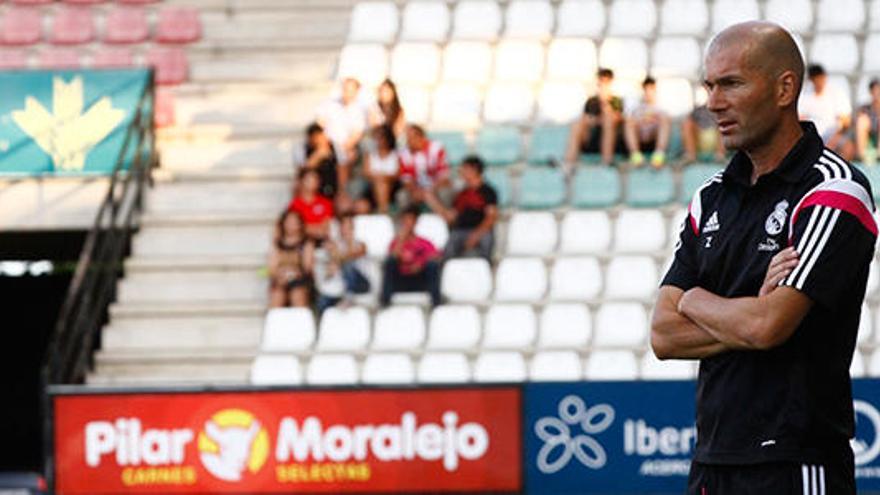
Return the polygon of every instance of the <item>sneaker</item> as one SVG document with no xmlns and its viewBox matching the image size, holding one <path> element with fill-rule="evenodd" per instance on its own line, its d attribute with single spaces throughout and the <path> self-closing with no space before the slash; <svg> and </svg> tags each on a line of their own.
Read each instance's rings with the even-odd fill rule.
<svg viewBox="0 0 880 495">
<path fill-rule="evenodd" d="M 654 168 L 658 168 L 662 167 L 665 163 L 665 152 L 661 151 L 656 151 L 652 153 L 651 159 L 651 163 Z"/>
<path fill-rule="evenodd" d="M 645 160 L 644 155 L 640 152 L 637 151 L 630 154 L 629 160 L 632 165 L 637 167 L 643 165 Z"/>
</svg>

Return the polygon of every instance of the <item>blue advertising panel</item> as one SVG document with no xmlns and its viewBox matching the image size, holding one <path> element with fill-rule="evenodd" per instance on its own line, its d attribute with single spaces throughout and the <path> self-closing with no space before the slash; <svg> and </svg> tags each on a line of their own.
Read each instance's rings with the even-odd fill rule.
<svg viewBox="0 0 880 495">
<path fill-rule="evenodd" d="M 4 88 L 0 96 L 0 174 L 32 175 L 45 174 L 106 174 L 112 171 L 122 147 L 126 132 L 135 115 L 139 103 L 150 78 L 150 72 L 144 69 L 125 70 L 27 71 L 0 72 L 0 87 Z M 129 160 L 136 150 L 132 149 L 128 152 Z"/>
<path fill-rule="evenodd" d="M 866 491 L 880 492 L 880 380 L 874 379 L 854 380 L 853 387 L 854 408 L 856 423 L 856 435 L 851 443 L 854 453 L 856 482 L 860 492 Z"/>
</svg>

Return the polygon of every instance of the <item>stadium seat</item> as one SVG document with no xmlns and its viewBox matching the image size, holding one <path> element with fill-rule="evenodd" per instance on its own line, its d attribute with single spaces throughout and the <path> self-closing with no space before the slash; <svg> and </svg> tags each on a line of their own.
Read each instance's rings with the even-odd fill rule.
<svg viewBox="0 0 880 495">
<path fill-rule="evenodd" d="M 672 172 L 667 168 L 656 170 L 648 168 L 631 170 L 627 179 L 627 192 L 625 201 L 627 205 L 634 207 L 653 207 L 662 206 L 675 200 L 675 186 Z"/>
<path fill-rule="evenodd" d="M 876 349 L 873 354 L 870 360 L 868 367 L 868 376 L 873 377 L 880 377 L 880 349 Z"/>
<path fill-rule="evenodd" d="M 83 66 L 78 53 L 75 49 L 67 48 L 46 47 L 38 55 L 36 61 L 37 67 L 45 69 L 76 69 Z"/>
<path fill-rule="evenodd" d="M 49 35 L 49 41 L 54 44 L 63 45 L 71 45 L 87 43 L 95 39 L 95 27 L 90 9 L 86 7 L 74 6 L 64 6 L 57 9 L 52 19 L 51 28 Z"/>
<path fill-rule="evenodd" d="M 271 355 L 261 355 L 256 357 L 251 366 L 250 375 L 250 383 L 254 385 L 300 385 L 303 379 L 301 366 L 298 360 L 294 356 Z"/>
<path fill-rule="evenodd" d="M 585 347 L 589 342 L 592 331 L 592 325 L 589 310 L 584 304 L 558 303 L 552 303 L 545 306 L 542 312 L 540 320 L 540 330 L 537 343 L 537 347 L 541 349 L 568 349 Z"/>
<path fill-rule="evenodd" d="M 477 358 L 474 364 L 474 380 L 479 383 L 516 382 L 521 382 L 526 380 L 527 376 L 527 370 L 525 361 L 519 352 L 511 351 L 491 351 L 481 353 Z"/>
<path fill-rule="evenodd" d="M 418 365 L 417 372 L 417 381 L 420 383 L 428 383 L 432 384 L 443 383 L 464 383 L 470 381 L 471 375 L 470 366 L 465 355 L 461 353 L 434 353 L 430 352 L 423 355 Z"/>
<path fill-rule="evenodd" d="M 596 315 L 596 325 L 593 343 L 593 348 L 616 348 L 620 347 L 633 348 L 639 348 L 645 343 L 649 333 L 648 318 L 644 306 L 638 303 L 626 302 L 602 304 Z"/>
<path fill-rule="evenodd" d="M 360 262 L 363 269 L 363 273 L 370 282 L 370 287 L 368 292 L 364 294 L 355 295 L 353 299 L 354 303 L 361 305 L 372 307 L 378 303 L 379 294 L 381 289 L 382 277 L 382 261 L 377 259 L 365 259 Z"/>
<path fill-rule="evenodd" d="M 860 345 L 866 344 L 871 341 L 873 320 L 871 311 L 868 305 L 863 303 L 861 308 L 861 312 L 857 336 L 857 344 Z"/>
<path fill-rule="evenodd" d="M 314 316 L 309 308 L 271 308 L 266 315 L 261 345 L 261 350 L 267 352 L 287 352 L 304 351 L 311 347 L 315 339 L 315 325 Z"/>
<path fill-rule="evenodd" d="M 149 25 L 145 9 L 138 7 L 117 6 L 108 11 L 105 18 L 103 33 L 103 39 L 104 43 L 117 44 L 140 43 L 147 40 L 149 36 Z"/>
<path fill-rule="evenodd" d="M 650 36 L 654 31 L 657 20 L 657 14 L 654 0 L 630 0 L 628 1 L 620 1 L 612 3 L 609 15 L 609 23 L 608 34 L 614 36 L 634 36 L 646 38 Z"/>
<path fill-rule="evenodd" d="M 484 173 L 484 177 L 487 183 L 491 185 L 495 190 L 497 194 L 499 207 L 505 208 L 511 205 L 513 198 L 512 186 L 509 175 L 506 170 L 500 169 L 490 169 Z"/>
<path fill-rule="evenodd" d="M 117 0 L 115 1 L 121 4 L 144 5 L 146 4 L 157 3 L 162 0 Z"/>
<path fill-rule="evenodd" d="M 652 50 L 652 68 L 651 73 L 655 76 L 680 76 L 692 78 L 699 74 L 702 64 L 702 56 L 699 44 L 695 38 L 687 37 L 665 37 L 657 39 Z"/>
<path fill-rule="evenodd" d="M 351 77 L 356 79 L 366 86 L 370 87 L 378 85 L 387 75 L 389 65 L 387 52 L 381 44 L 349 44 L 344 46 L 340 54 L 337 75 L 337 79 Z"/>
<path fill-rule="evenodd" d="M 852 34 L 825 34 L 815 36 L 810 48 L 809 58 L 812 63 L 822 64 L 827 71 L 831 73 L 850 74 L 856 70 L 859 59 L 858 43 Z"/>
<path fill-rule="evenodd" d="M 349 41 L 385 43 L 390 43 L 397 34 L 399 19 L 398 11 L 393 1 L 375 1 L 373 2 L 360 2 L 355 4 L 351 16 L 351 20 L 348 37 Z"/>
<path fill-rule="evenodd" d="M 606 208 L 617 204 L 621 198 L 621 180 L 618 171 L 614 168 L 603 166 L 588 166 L 579 168 L 574 177 L 572 191 L 572 206 L 578 208 Z"/>
<path fill-rule="evenodd" d="M 614 70 L 616 79 L 634 79 L 641 80 L 645 76 L 648 66 L 648 51 L 644 41 L 637 38 L 622 38 L 608 37 L 602 42 L 599 52 L 599 66 Z"/>
<path fill-rule="evenodd" d="M 306 383 L 310 385 L 350 385 L 358 382 L 358 368 L 354 356 L 350 354 L 319 354 L 312 357 L 306 369 Z"/>
<path fill-rule="evenodd" d="M 134 57 L 132 51 L 126 48 L 102 47 L 94 52 L 92 59 L 92 67 L 99 68 L 109 68 L 134 67 Z"/>
<path fill-rule="evenodd" d="M 405 108 L 406 118 L 409 122 L 423 123 L 429 120 L 431 108 L 431 93 L 429 89 L 423 86 L 415 85 L 397 85 L 398 94 L 402 107 Z"/>
<path fill-rule="evenodd" d="M 559 82 L 549 81 L 542 85 L 538 95 L 538 121 L 559 124 L 569 124 L 581 115 L 586 98 L 587 93 L 583 84 L 579 82 Z"/>
<path fill-rule="evenodd" d="M 28 63 L 28 55 L 24 50 L 12 48 L 0 48 L 0 70 L 11 69 L 22 69 L 27 67 Z"/>
<path fill-rule="evenodd" d="M 189 64 L 185 50 L 175 47 L 154 47 L 147 52 L 145 57 L 147 64 L 155 69 L 155 80 L 158 85 L 176 85 L 184 82 L 188 79 Z"/>
<path fill-rule="evenodd" d="M 864 6 L 866 2 L 862 0 L 819 0 L 817 10 L 816 21 L 816 30 L 819 32 L 838 32 L 851 33 L 859 31 L 863 26 L 866 16 Z"/>
<path fill-rule="evenodd" d="M 641 370 L 640 377 L 645 380 L 686 380 L 694 378 L 696 372 L 694 362 L 686 360 L 668 360 L 662 361 L 657 358 L 651 350 L 645 352 L 641 362 Z"/>
<path fill-rule="evenodd" d="M 32 6 L 48 4 L 52 3 L 56 0 L 11 0 L 11 3 L 15 5 L 21 5 Z"/>
<path fill-rule="evenodd" d="M 449 234 L 448 229 L 448 225 L 443 218 L 436 214 L 421 214 L 418 218 L 415 228 L 416 234 L 427 239 L 439 249 L 442 250 L 446 244 Z"/>
<path fill-rule="evenodd" d="M 155 40 L 161 43 L 191 43 L 200 40 L 202 35 L 202 27 L 198 9 L 193 8 L 181 7 L 163 7 L 158 13 L 158 17 L 155 30 Z"/>
<path fill-rule="evenodd" d="M 653 260 L 646 256 L 617 256 L 611 260 L 606 270 L 605 281 L 605 295 L 610 298 L 625 299 L 650 299 L 656 291 L 658 279 L 657 268 Z"/>
<path fill-rule="evenodd" d="M 596 258 L 590 257 L 569 257 L 567 258 L 557 258 L 551 271 L 550 299 L 558 301 L 583 301 L 596 298 L 600 294 L 602 286 L 602 276 L 600 267 Z"/>
<path fill-rule="evenodd" d="M 443 132 L 433 131 L 429 133 L 429 139 L 442 142 L 446 155 L 446 159 L 449 165 L 453 167 L 458 166 L 465 157 L 471 153 L 470 146 L 465 137 L 464 133 L 453 131 Z M 409 114 L 408 106 L 407 113 Z"/>
<path fill-rule="evenodd" d="M 414 350 L 422 345 L 426 333 L 424 315 L 421 308 L 414 306 L 392 306 L 380 311 L 376 316 L 374 322 L 374 335 L 370 349 L 383 351 L 394 350 Z"/>
<path fill-rule="evenodd" d="M 517 204 L 522 208 L 529 209 L 543 209 L 554 208 L 562 206 L 566 198 L 566 184 L 563 172 L 556 168 L 529 168 L 522 175 L 520 179 L 520 192 Z"/>
<path fill-rule="evenodd" d="M 396 82 L 403 84 L 410 84 L 433 85 L 437 81 L 440 65 L 440 52 L 434 43 L 398 43 L 391 52 L 391 78 Z"/>
<path fill-rule="evenodd" d="M 554 39 L 549 45 L 547 56 L 546 78 L 552 80 L 573 80 L 577 81 L 590 80 L 595 78 L 597 67 L 596 47 L 591 39 Z"/>
<path fill-rule="evenodd" d="M 669 241 L 668 243 L 668 247 L 673 248 L 679 240 L 683 225 L 684 222 L 688 214 L 686 209 L 681 209 L 674 212 L 668 221 L 667 237 Z"/>
<path fill-rule="evenodd" d="M 682 175 L 682 185 L 681 192 L 679 196 L 679 201 L 683 204 L 689 204 L 692 199 L 695 192 L 704 183 L 717 173 L 723 170 L 721 167 L 711 164 L 694 164 L 686 166 Z"/>
<path fill-rule="evenodd" d="M 476 143 L 476 153 L 489 165 L 496 166 L 509 165 L 515 162 L 521 158 L 521 153 L 522 143 L 520 133 L 515 127 L 507 126 L 487 126 L 482 128 L 477 136 Z"/>
<path fill-rule="evenodd" d="M 691 113 L 694 107 L 693 96 L 694 94 L 692 85 L 688 79 L 681 77 L 664 77 L 657 80 L 657 102 L 658 106 L 667 112 L 672 119 L 679 119 Z M 667 155 L 674 157 L 678 155 L 674 153 L 674 141 L 673 136 L 679 135 L 679 128 L 674 122 Z"/>
<path fill-rule="evenodd" d="M 490 77 L 492 64 L 492 51 L 489 43 L 474 41 L 453 41 L 448 44 L 443 53 L 443 67 L 442 76 L 444 81 L 459 82 L 481 85 L 488 83 Z"/>
<path fill-rule="evenodd" d="M 544 51 L 542 45 L 537 42 L 515 40 L 517 41 L 503 41 L 497 46 L 495 54 L 494 76 L 496 80 L 535 83 L 539 81 L 543 73 L 544 65 Z"/>
<path fill-rule="evenodd" d="M 157 87 L 155 91 L 154 119 L 156 127 L 166 127 L 175 124 L 175 109 L 176 109 L 174 92 L 169 87 Z"/>
<path fill-rule="evenodd" d="M 415 370 L 411 357 L 402 353 L 375 353 L 367 356 L 363 364 L 361 372 L 361 380 L 363 384 L 379 385 L 377 384 L 391 385 L 410 384 L 415 382 Z"/>
<path fill-rule="evenodd" d="M 6 9 L 0 21 L 0 44 L 9 45 L 29 45 L 37 43 L 42 39 L 42 19 L 40 11 L 32 8 L 16 7 L 11 7 Z"/>
<path fill-rule="evenodd" d="M 872 31 L 876 31 L 880 30 L 880 0 L 872 0 L 869 5 L 869 20 L 870 18 L 869 29 Z"/>
<path fill-rule="evenodd" d="M 593 351 L 586 360 L 585 371 L 585 378 L 588 380 L 603 381 L 634 380 L 638 377 L 638 362 L 632 352 L 620 350 L 610 350 L 606 351 Z"/>
<path fill-rule="evenodd" d="M 581 379 L 583 375 L 583 365 L 577 353 L 573 351 L 558 350 L 560 351 L 539 351 L 532 357 L 529 368 L 529 380 L 537 382 L 554 381 L 577 381 Z"/>
<path fill-rule="evenodd" d="M 449 32 L 451 15 L 445 2 L 436 0 L 413 2 L 406 3 L 403 12 L 402 27 L 400 39 L 404 41 L 419 41 L 444 42 Z"/>
<path fill-rule="evenodd" d="M 880 72 L 880 34 L 876 33 L 871 33 L 865 39 L 862 52 L 863 53 L 862 68 L 863 72 L 868 72 L 875 73 Z M 861 86 L 867 86 L 867 84 L 861 83 L 860 88 L 861 90 Z M 857 101 L 866 101 L 861 98 Z"/>
<path fill-rule="evenodd" d="M 663 3 L 661 14 L 661 24 L 660 33 L 667 35 L 683 35 L 700 36 L 704 35 L 706 29 L 709 24 L 709 12 L 707 6 L 708 2 L 704 0 L 668 0 Z"/>
<path fill-rule="evenodd" d="M 495 299 L 499 301 L 532 302 L 538 302 L 544 295 L 547 288 L 547 275 L 545 266 L 540 258 L 503 258 L 499 264 L 496 272 L 495 287 Z"/>
<path fill-rule="evenodd" d="M 556 248 L 558 236 L 558 226 L 553 214 L 549 212 L 515 212 L 508 223 L 507 242 L 507 247 L 506 251 L 508 255 L 523 255 L 544 256 L 552 254 Z"/>
<path fill-rule="evenodd" d="M 475 86 L 456 83 L 445 83 L 438 86 L 433 95 L 432 122 L 436 128 L 470 129 L 480 126 L 481 95 Z"/>
<path fill-rule="evenodd" d="M 569 134 L 569 128 L 565 126 L 534 126 L 529 142 L 527 162 L 532 165 L 560 164 L 564 162 L 564 158 Z"/>
<path fill-rule="evenodd" d="M 712 16 L 713 20 L 712 27 L 712 31 L 716 33 L 731 25 L 750 20 L 760 19 L 759 7 L 756 0 L 716 0 L 713 5 Z"/>
<path fill-rule="evenodd" d="M 387 256 L 389 247 L 394 235 L 394 226 L 390 217 L 376 214 L 378 215 L 358 215 L 354 217 L 354 224 L 355 238 L 360 241 L 365 243 L 368 256 L 383 259 Z"/>
<path fill-rule="evenodd" d="M 486 349 L 526 349 L 534 343 L 537 333 L 537 320 L 533 309 L 528 304 L 504 304 L 490 306 L 485 318 L 485 329 L 481 346 Z"/>
<path fill-rule="evenodd" d="M 857 348 L 853 354 L 850 370 L 850 374 L 852 378 L 862 378 L 867 375 L 867 371 L 865 362 L 861 352 Z"/>
<path fill-rule="evenodd" d="M 607 253 L 611 245 L 612 227 L 607 212 L 599 210 L 597 211 L 571 211 L 564 216 L 560 228 L 560 252 L 564 254 L 602 254 Z"/>
<path fill-rule="evenodd" d="M 640 210 L 622 210 L 615 223 L 614 244 L 614 251 L 620 253 L 649 253 L 659 251 L 665 246 L 666 234 L 666 225 L 660 211 L 655 209 L 644 209 Z"/>
<path fill-rule="evenodd" d="M 104 3 L 108 0 L 62 0 L 63 3 L 74 5 L 94 5 Z"/>
<path fill-rule="evenodd" d="M 324 311 L 320 321 L 320 329 L 316 346 L 317 350 L 323 352 L 358 351 L 366 348 L 370 338 L 370 317 L 366 308 L 361 306 L 353 306 L 348 308 L 332 307 Z"/>
<path fill-rule="evenodd" d="M 813 25 L 813 17 L 812 2 L 809 0 L 769 0 L 765 6 L 765 19 L 779 24 L 796 33 L 804 33 L 809 32 Z"/>
<path fill-rule="evenodd" d="M 479 342 L 481 333 L 481 327 L 480 316 L 475 306 L 450 304 L 439 306 L 432 311 L 429 326 L 429 335 L 426 348 L 433 350 L 460 350 L 465 351 L 475 348 Z"/>
<path fill-rule="evenodd" d="M 604 3 L 600 0 L 563 0 L 560 4 L 557 11 L 557 24 L 556 33 L 557 37 L 580 37 L 599 38 L 604 34 L 606 13 Z"/>
<path fill-rule="evenodd" d="M 453 38 L 458 39 L 469 39 L 489 41 L 493 41 L 497 38 L 502 22 L 502 15 L 498 3 L 493 0 L 462 0 L 456 4 L 453 17 L 454 21 Z"/>
<path fill-rule="evenodd" d="M 530 85 L 522 83 L 499 83 L 491 86 L 487 91 L 484 103 L 484 121 L 489 124 L 518 124 L 528 122 L 531 118 L 534 107 L 534 93 Z"/>
<path fill-rule="evenodd" d="M 549 0 L 512 0 L 506 9 L 505 37 L 509 39 L 514 38 L 524 38 L 544 40 L 550 37 L 554 22 L 554 12 Z"/>
<path fill-rule="evenodd" d="M 488 299 L 492 291 L 492 275 L 491 268 L 487 260 L 479 258 L 461 258 L 449 260 L 445 263 L 441 279 L 441 293 L 452 302 L 464 302 L 481 303 Z"/>
</svg>

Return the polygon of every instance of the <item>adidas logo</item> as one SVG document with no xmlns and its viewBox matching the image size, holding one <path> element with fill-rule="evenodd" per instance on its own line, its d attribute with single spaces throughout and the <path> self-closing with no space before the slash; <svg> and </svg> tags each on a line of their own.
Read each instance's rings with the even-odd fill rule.
<svg viewBox="0 0 880 495">
<path fill-rule="evenodd" d="M 705 224 L 703 229 L 703 233 L 706 233 L 718 231 L 720 228 L 720 224 L 718 218 L 717 211 L 712 213 L 712 214 Z"/>
</svg>

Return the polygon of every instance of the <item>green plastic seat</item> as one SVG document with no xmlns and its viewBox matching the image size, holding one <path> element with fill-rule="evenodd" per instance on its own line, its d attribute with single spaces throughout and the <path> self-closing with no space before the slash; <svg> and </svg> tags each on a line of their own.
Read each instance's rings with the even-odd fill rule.
<svg viewBox="0 0 880 495">
<path fill-rule="evenodd" d="M 531 136 L 527 161 L 531 165 L 544 165 L 550 163 L 560 163 L 564 161 L 565 153 L 569 135 L 569 130 L 567 126 L 540 126 L 534 128 Z"/>
<path fill-rule="evenodd" d="M 566 196 L 566 187 L 564 174 L 560 170 L 553 168 L 535 168 L 526 170 L 520 178 L 519 197 L 518 205 L 522 208 L 529 209 L 546 209 L 558 207 L 564 203 Z"/>
<path fill-rule="evenodd" d="M 601 154 L 597 153 L 583 153 L 579 156 L 579 160 L 582 164 L 589 165 L 606 165 L 602 163 Z M 615 154 L 613 158 L 613 163 L 620 163 L 625 162 L 628 158 L 627 156 L 620 154 Z"/>
<path fill-rule="evenodd" d="M 686 204 L 690 202 L 695 191 L 707 180 L 715 174 L 724 168 L 714 164 L 694 164 L 686 166 L 683 173 L 682 180 L 682 187 L 679 199 L 681 203 Z"/>
<path fill-rule="evenodd" d="M 875 202 L 880 202 L 880 165 L 857 165 L 858 169 L 863 172 L 871 184 L 872 192 Z"/>
<path fill-rule="evenodd" d="M 510 206 L 512 198 L 512 186 L 508 172 L 504 169 L 489 169 L 484 174 L 485 181 L 495 189 L 497 195 L 499 208 L 500 207 L 504 208 Z"/>
<path fill-rule="evenodd" d="M 683 152 L 683 143 L 682 139 L 681 126 L 674 122 L 671 128 L 669 143 L 667 149 L 667 160 L 675 160 L 682 156 Z"/>
<path fill-rule="evenodd" d="M 519 132 L 515 127 L 501 126 L 486 127 L 481 130 L 477 138 L 476 147 L 478 155 L 489 165 L 496 166 L 504 166 L 512 164 L 518 161 L 521 157 L 521 137 Z"/>
<path fill-rule="evenodd" d="M 576 173 L 573 180 L 572 205 L 576 208 L 605 208 L 617 204 L 621 198 L 621 182 L 619 172 L 615 168 L 604 166 L 589 166 L 580 168 Z"/>
<path fill-rule="evenodd" d="M 458 166 L 465 157 L 471 153 L 470 147 L 466 140 L 464 133 L 453 131 L 444 131 L 440 132 L 433 132 L 429 133 L 430 139 L 437 141 L 443 144 L 446 154 L 448 164 L 453 167 Z"/>
<path fill-rule="evenodd" d="M 675 186 L 672 172 L 667 168 L 656 170 L 650 167 L 630 170 L 627 180 L 627 191 L 625 199 L 626 204 L 633 207 L 656 207 L 671 203 L 675 198 Z"/>
</svg>

